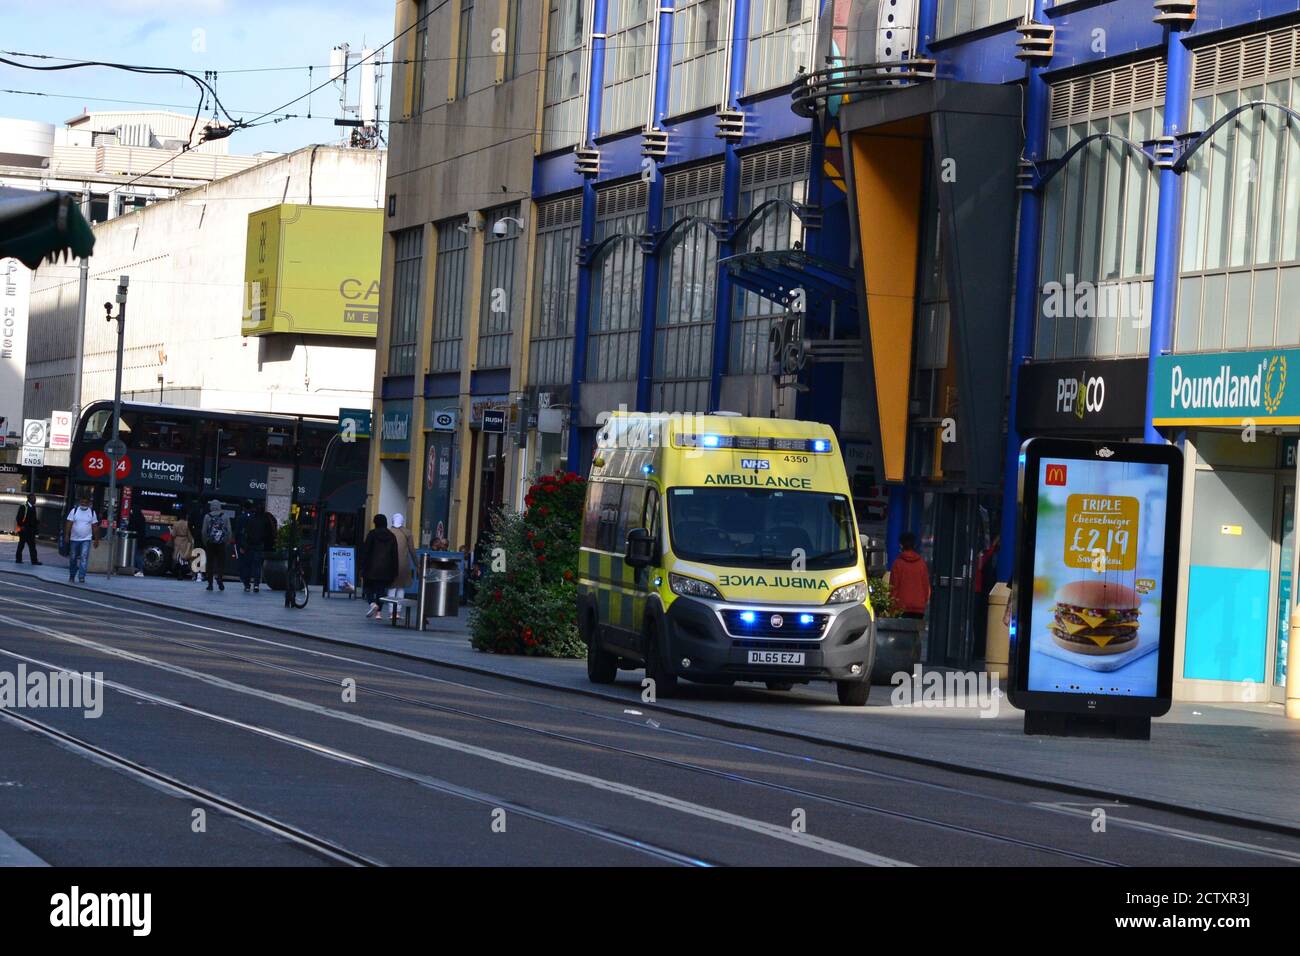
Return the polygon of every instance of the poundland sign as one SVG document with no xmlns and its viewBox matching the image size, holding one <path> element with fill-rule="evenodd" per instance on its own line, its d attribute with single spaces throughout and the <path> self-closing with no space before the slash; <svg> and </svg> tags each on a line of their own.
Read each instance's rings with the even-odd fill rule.
<svg viewBox="0 0 1300 956">
<path fill-rule="evenodd" d="M 1162 356 L 1157 360 L 1155 398 L 1151 419 L 1156 426 L 1197 424 L 1237 427 L 1248 419 L 1257 424 L 1300 424 L 1300 381 L 1289 381 L 1293 375 L 1300 376 L 1300 349 L 1280 349 L 1266 351 Z"/>
</svg>

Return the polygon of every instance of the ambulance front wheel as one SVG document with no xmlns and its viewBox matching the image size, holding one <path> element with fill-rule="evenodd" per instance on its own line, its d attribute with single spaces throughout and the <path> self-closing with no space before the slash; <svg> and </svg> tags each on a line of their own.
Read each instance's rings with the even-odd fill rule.
<svg viewBox="0 0 1300 956">
<path fill-rule="evenodd" d="M 850 706 L 866 706 L 871 686 L 870 679 L 865 680 L 841 680 L 836 682 L 838 700 L 841 705 Z"/>
<path fill-rule="evenodd" d="M 586 660 L 588 677 L 591 682 L 599 684 L 613 684 L 617 673 L 617 657 L 600 647 L 595 622 L 592 614 L 588 612 L 582 615 L 581 636 L 587 646 Z"/>
<path fill-rule="evenodd" d="M 646 623 L 643 644 L 645 660 L 645 677 L 653 682 L 655 698 L 670 698 L 676 696 L 678 688 L 678 676 L 669 671 L 666 665 L 663 646 L 659 638 L 659 628 L 656 621 L 652 619 Z"/>
</svg>

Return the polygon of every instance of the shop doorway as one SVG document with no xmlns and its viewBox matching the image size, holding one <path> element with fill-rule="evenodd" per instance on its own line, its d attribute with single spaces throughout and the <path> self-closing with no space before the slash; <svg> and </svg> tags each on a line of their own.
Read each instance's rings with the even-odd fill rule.
<svg viewBox="0 0 1300 956">
<path fill-rule="evenodd" d="M 504 499 L 506 460 L 506 438 L 505 434 L 479 431 L 476 436 L 483 450 L 478 485 L 478 514 L 476 540 L 481 540 L 492 530 L 492 518 L 500 508 Z"/>
<path fill-rule="evenodd" d="M 958 493 L 941 493 L 930 496 L 931 506 L 927 508 L 925 538 L 930 557 L 932 592 L 928 622 L 927 663 L 960 668 L 970 668 L 975 660 L 975 640 L 974 615 L 976 600 L 974 581 L 978 557 L 985 544 L 985 525 L 977 495 Z"/>
<path fill-rule="evenodd" d="M 1285 697 L 1289 627 L 1291 614 L 1296 603 L 1295 581 L 1296 565 L 1296 482 L 1292 479 L 1279 482 L 1278 503 L 1276 511 L 1278 552 L 1277 588 L 1275 610 L 1276 636 L 1273 642 L 1272 683 L 1269 698 L 1276 703 L 1284 703 Z"/>
</svg>

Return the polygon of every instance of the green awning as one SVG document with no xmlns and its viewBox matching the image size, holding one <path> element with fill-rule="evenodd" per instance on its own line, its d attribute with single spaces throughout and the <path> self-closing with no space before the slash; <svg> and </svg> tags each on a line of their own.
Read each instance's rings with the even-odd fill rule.
<svg viewBox="0 0 1300 956">
<path fill-rule="evenodd" d="M 80 211 L 77 198 L 70 194 L 51 191 L 37 191 L 0 187 L 0 258 L 15 257 L 33 270 L 46 260 L 53 262 L 70 255 L 77 258 L 91 256 L 95 244 L 92 230 Z"/>
</svg>

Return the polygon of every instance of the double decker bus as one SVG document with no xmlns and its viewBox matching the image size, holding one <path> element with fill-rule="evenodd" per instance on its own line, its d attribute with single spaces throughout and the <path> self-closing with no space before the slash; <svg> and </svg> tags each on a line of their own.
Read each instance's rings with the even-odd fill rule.
<svg viewBox="0 0 1300 956">
<path fill-rule="evenodd" d="M 125 527 L 132 508 L 143 510 L 147 531 L 136 547 L 143 550 L 145 574 L 161 574 L 171 570 L 171 527 L 180 517 L 189 521 L 196 537 L 211 500 L 219 500 L 232 519 L 244 501 L 265 501 L 270 467 L 292 468 L 297 478 L 293 494 L 306 565 L 314 582 L 319 577 L 321 556 L 330 545 L 358 546 L 363 534 L 368 439 L 342 442 L 334 419 L 218 411 L 168 405 L 122 402 L 119 435 L 128 452 L 117 464 L 119 495 L 119 527 Z M 96 513 L 106 519 L 109 460 L 103 447 L 113 436 L 113 403 L 101 400 L 87 406 L 79 419 L 69 460 L 65 515 L 83 489 L 89 491 Z"/>
</svg>

